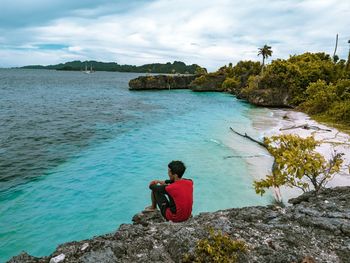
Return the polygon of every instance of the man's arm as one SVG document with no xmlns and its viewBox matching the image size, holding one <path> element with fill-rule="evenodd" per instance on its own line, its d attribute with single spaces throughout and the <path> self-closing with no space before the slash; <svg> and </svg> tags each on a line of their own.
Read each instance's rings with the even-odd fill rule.
<svg viewBox="0 0 350 263">
<path fill-rule="evenodd" d="M 165 189 L 167 185 L 165 184 L 160 185 L 156 184 L 152 184 L 148 187 L 153 191 L 155 191 L 162 194 L 168 194 Z"/>
<path fill-rule="evenodd" d="M 165 181 L 158 180 L 154 180 L 150 182 L 150 185 L 156 184 L 154 185 L 158 184 L 162 185 L 166 184 L 170 184 L 174 182 L 170 180 L 163 180 Z"/>
</svg>

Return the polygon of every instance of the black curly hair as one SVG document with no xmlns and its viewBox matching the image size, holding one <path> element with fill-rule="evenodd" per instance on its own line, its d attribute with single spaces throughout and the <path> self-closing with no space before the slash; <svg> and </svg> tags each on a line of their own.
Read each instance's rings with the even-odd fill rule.
<svg viewBox="0 0 350 263">
<path fill-rule="evenodd" d="M 182 178 L 182 176 L 184 173 L 186 169 L 186 168 L 183 162 L 181 161 L 175 160 L 177 161 L 173 161 L 168 164 L 168 168 L 169 168 L 172 174 L 177 174 L 179 178 Z"/>
</svg>

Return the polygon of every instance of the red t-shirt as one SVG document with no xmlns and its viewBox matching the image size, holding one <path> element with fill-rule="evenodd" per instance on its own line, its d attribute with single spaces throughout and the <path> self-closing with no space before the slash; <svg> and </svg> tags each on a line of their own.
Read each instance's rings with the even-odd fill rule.
<svg viewBox="0 0 350 263">
<path fill-rule="evenodd" d="M 181 179 L 165 187 L 166 192 L 172 197 L 176 206 L 176 213 L 171 212 L 170 208 L 166 208 L 166 219 L 175 222 L 181 222 L 187 220 L 191 216 L 193 203 L 193 181 L 188 179 Z"/>
</svg>

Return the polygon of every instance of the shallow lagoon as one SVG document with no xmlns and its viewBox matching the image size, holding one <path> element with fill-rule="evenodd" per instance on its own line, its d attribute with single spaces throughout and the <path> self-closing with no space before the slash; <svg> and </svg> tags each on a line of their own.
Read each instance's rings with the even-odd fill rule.
<svg viewBox="0 0 350 263">
<path fill-rule="evenodd" d="M 0 151 L 1 181 L 0 204 L 0 262 L 24 250 L 31 254 L 38 256 L 50 254 L 58 244 L 73 240 L 79 240 L 116 230 L 121 223 L 129 223 L 133 215 L 149 204 L 150 193 L 147 186 L 152 179 L 167 179 L 167 162 L 177 159 L 183 160 L 187 166 L 185 176 L 195 181 L 194 214 L 226 208 L 265 204 L 271 201 L 271 196 L 259 197 L 252 188 L 253 170 L 245 158 L 225 158 L 234 155 L 240 155 L 249 147 L 256 147 L 244 142 L 232 140 L 231 126 L 256 136 L 260 135 L 252 123 L 252 116 L 268 114 L 266 109 L 259 109 L 238 100 L 229 94 L 217 93 L 197 93 L 186 90 L 145 91 L 135 92 L 128 91 L 127 82 L 137 74 L 99 72 L 88 75 L 77 72 L 63 72 L 39 70 L 0 70 L 0 77 L 4 84 L 0 88 L 2 103 L 0 110 L 0 120 L 4 124 L 0 130 L 1 146 Z"/>
</svg>

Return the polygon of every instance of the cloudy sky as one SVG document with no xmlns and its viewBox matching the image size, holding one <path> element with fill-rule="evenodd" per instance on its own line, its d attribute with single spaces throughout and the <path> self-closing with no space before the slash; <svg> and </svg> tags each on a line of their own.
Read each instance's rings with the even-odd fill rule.
<svg viewBox="0 0 350 263">
<path fill-rule="evenodd" d="M 265 44 L 271 45 L 273 50 L 273 58 L 286 58 L 291 54 L 298 54 L 308 51 L 322 51 L 333 54 L 336 36 L 339 32 L 339 42 L 337 54 L 346 60 L 349 48 L 350 30 L 350 0 L 344 0 L 206 0 L 117 0 L 113 1 L 101 0 L 86 0 L 82 1 L 66 0 L 0 0 L 0 67 L 8 67 L 32 64 L 54 64 L 74 60 L 87 60 L 111 61 L 123 64 L 141 65 L 147 63 L 181 60 L 189 64 L 196 63 L 205 67 L 212 71 L 225 64 L 249 59 L 258 60 L 257 49 Z"/>
</svg>

